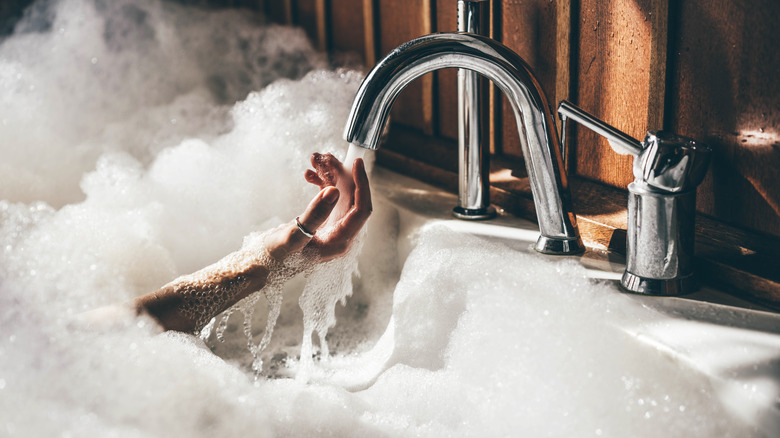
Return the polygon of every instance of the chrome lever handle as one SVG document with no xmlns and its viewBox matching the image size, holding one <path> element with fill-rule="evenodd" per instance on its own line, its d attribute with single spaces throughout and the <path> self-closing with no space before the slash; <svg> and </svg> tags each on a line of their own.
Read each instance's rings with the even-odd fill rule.
<svg viewBox="0 0 780 438">
<path fill-rule="evenodd" d="M 564 119 L 569 118 L 585 126 L 606 138 L 614 151 L 622 155 L 632 155 L 636 157 L 642 152 L 643 148 L 642 143 L 625 133 L 615 128 L 567 101 L 564 100 L 559 103 L 558 111 Z"/>
</svg>

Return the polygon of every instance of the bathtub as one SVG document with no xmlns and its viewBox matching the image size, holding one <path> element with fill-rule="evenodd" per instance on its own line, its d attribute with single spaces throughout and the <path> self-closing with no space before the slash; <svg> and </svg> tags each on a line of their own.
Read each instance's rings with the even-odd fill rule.
<svg viewBox="0 0 780 438">
<path fill-rule="evenodd" d="M 504 214 L 483 224 L 454 221 L 449 215 L 455 196 L 378 167 L 371 174 L 375 210 L 367 226 L 352 285 L 352 296 L 336 309 L 338 322 L 329 332 L 330 358 L 318 353 L 306 376 L 300 375 L 301 313 L 297 300 L 305 278 L 290 281 L 272 341 L 262 354 L 263 373 L 254 375 L 240 314 L 230 318 L 223 339 L 161 332 L 150 319 L 129 315 L 104 328 L 75 324 L 78 313 L 138 296 L 215 261 L 238 247 L 244 235 L 299 215 L 314 192 L 300 178 L 313 151 L 347 154 L 341 131 L 360 79 L 357 73 L 315 71 L 296 81 L 274 79 L 299 76 L 323 64 L 299 31 L 260 27 L 237 11 L 212 15 L 149 2 L 97 2 L 66 0 L 53 3 L 61 17 L 45 36 L 32 31 L 5 42 L 0 73 L 9 101 L 2 118 L 4 146 L 0 219 L 0 436 L 355 436 L 558 436 L 777 436 L 780 432 L 780 318 L 708 288 L 685 298 L 654 298 L 623 294 L 616 285 L 624 265 L 608 256 L 590 252 L 580 257 L 551 258 L 530 250 L 539 233 L 533 224 Z M 107 13 L 129 26 L 143 24 L 155 28 L 157 50 L 148 31 L 104 34 Z M 250 336 L 255 344 L 263 337 L 267 307 L 261 298 L 252 314 Z M 211 57 L 228 51 L 232 64 Z"/>
<path fill-rule="evenodd" d="M 578 257 L 546 256 L 532 250 L 539 232 L 533 223 L 505 214 L 485 223 L 454 220 L 449 214 L 457 196 L 379 167 L 372 175 L 375 212 L 369 224 L 366 245 L 359 258 L 360 276 L 355 279 L 355 295 L 338 312 L 339 322 L 328 337 L 333 357 L 316 362 L 315 371 L 306 377 L 306 387 L 318 391 L 337 391 L 351 416 L 360 412 L 360 424 L 371 425 L 369 434 L 396 436 L 416 435 L 429 436 L 776 436 L 780 428 L 780 317 L 707 287 L 685 297 L 652 297 L 622 293 L 618 285 L 625 264 L 592 250 Z M 296 376 L 300 327 L 296 321 L 280 322 L 266 357 L 265 376 L 287 381 Z M 249 368 L 241 337 L 222 344 L 211 337 L 205 341 L 216 354 Z M 287 316 L 295 315 L 293 298 L 288 300 Z M 227 332 L 240 333 L 240 317 Z"/>
</svg>

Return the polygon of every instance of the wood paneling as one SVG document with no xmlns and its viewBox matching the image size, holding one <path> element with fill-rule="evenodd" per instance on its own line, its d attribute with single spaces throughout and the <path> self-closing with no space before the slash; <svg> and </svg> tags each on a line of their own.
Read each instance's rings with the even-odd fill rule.
<svg viewBox="0 0 780 438">
<path fill-rule="evenodd" d="M 329 28 L 330 36 L 332 43 L 332 49 L 338 57 L 346 54 L 356 57 L 358 61 L 364 64 L 370 64 L 366 58 L 366 41 L 364 13 L 364 0 L 330 0 L 330 14 L 331 20 Z"/>
<path fill-rule="evenodd" d="M 648 95 L 648 111 L 647 126 L 649 130 L 657 130 L 666 129 L 665 120 L 665 110 L 667 98 L 667 90 L 668 55 L 667 51 L 669 43 L 668 33 L 669 7 L 669 0 L 653 0 L 651 4 L 651 31 L 650 54 L 648 69 L 649 76 Z"/>
<path fill-rule="evenodd" d="M 457 69 L 445 69 L 436 73 L 437 84 L 437 110 L 438 132 L 441 136 L 452 139 L 458 139 L 457 87 Z M 457 17 L 457 2 L 452 0 L 437 0 L 436 13 L 436 32 L 453 32 L 458 30 Z"/>
<path fill-rule="evenodd" d="M 577 63 L 576 102 L 582 108 L 636 138 L 643 139 L 647 130 L 649 85 L 650 81 L 648 67 L 652 43 L 651 0 L 620 1 L 616 0 L 586 0 L 581 2 L 578 21 L 579 32 L 578 39 L 579 50 Z M 604 139 L 586 128 L 575 127 L 576 161 L 576 174 L 624 189 L 633 179 L 631 157 L 615 154 Z"/>
<path fill-rule="evenodd" d="M 284 24 L 293 24 L 293 0 L 265 0 L 265 9 L 269 19 L 274 22 Z"/>
<path fill-rule="evenodd" d="M 326 31 L 325 14 L 325 4 L 324 0 L 297 0 L 295 12 L 296 24 L 304 28 L 315 47 L 319 50 L 324 52 L 328 50 L 328 39 Z"/>
<path fill-rule="evenodd" d="M 432 32 L 431 0 L 383 0 L 379 2 L 378 12 L 380 33 L 380 57 L 384 56 L 399 45 L 414 38 L 428 34 Z M 433 74 L 427 74 L 413 82 L 403 91 L 395 103 L 391 114 L 394 122 L 415 128 L 429 134 L 433 134 Z"/>
<path fill-rule="evenodd" d="M 669 95 L 671 100 L 669 122 L 671 129 L 709 144 L 713 151 L 710 171 L 699 191 L 698 206 L 700 210 L 721 220 L 780 236 L 780 111 L 780 57 L 778 51 L 780 36 L 776 22 L 780 14 L 780 2 L 773 0 L 742 1 L 738 0 L 720 0 L 703 3 L 692 0 L 684 0 L 672 11 L 673 21 L 669 24 L 678 30 L 670 52 L 673 75 Z"/>
<path fill-rule="evenodd" d="M 554 107 L 557 103 L 555 94 L 556 88 L 556 49 L 557 43 L 556 24 L 556 5 L 550 1 L 542 0 L 507 0 L 502 3 L 501 22 L 501 41 L 520 55 L 532 68 L 547 95 L 550 105 Z M 514 157 L 521 157 L 522 153 L 514 114 L 506 98 L 501 98 L 502 104 L 501 112 L 502 116 L 501 152 Z"/>
</svg>

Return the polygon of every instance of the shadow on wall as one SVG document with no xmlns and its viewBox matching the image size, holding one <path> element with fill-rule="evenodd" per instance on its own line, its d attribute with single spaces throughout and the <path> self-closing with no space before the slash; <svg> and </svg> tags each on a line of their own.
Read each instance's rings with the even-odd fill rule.
<svg viewBox="0 0 780 438">
<path fill-rule="evenodd" d="M 776 173 L 780 166 L 780 86 L 776 78 L 780 63 L 776 50 L 780 43 L 780 33 L 775 29 L 774 18 L 780 15 L 780 3 L 770 0 L 749 3 L 735 0 L 727 3 L 721 8 L 713 9 L 694 1 L 679 2 L 669 13 L 678 22 L 669 28 L 678 29 L 679 34 L 672 37 L 670 59 L 673 63 L 673 81 L 670 92 L 674 100 L 669 127 L 683 135 L 699 139 L 712 147 L 713 153 L 710 171 L 699 191 L 698 207 L 702 211 L 719 219 L 780 236 L 780 181 Z"/>
</svg>

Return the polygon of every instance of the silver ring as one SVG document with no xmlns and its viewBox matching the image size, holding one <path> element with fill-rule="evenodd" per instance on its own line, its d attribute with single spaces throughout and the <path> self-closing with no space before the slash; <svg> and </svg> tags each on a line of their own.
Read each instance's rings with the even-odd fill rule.
<svg viewBox="0 0 780 438">
<path fill-rule="evenodd" d="M 301 223 L 298 217 L 296 217 L 295 220 L 297 227 L 306 237 L 310 239 L 314 237 L 314 233 L 312 233 L 305 229 Z"/>
</svg>

